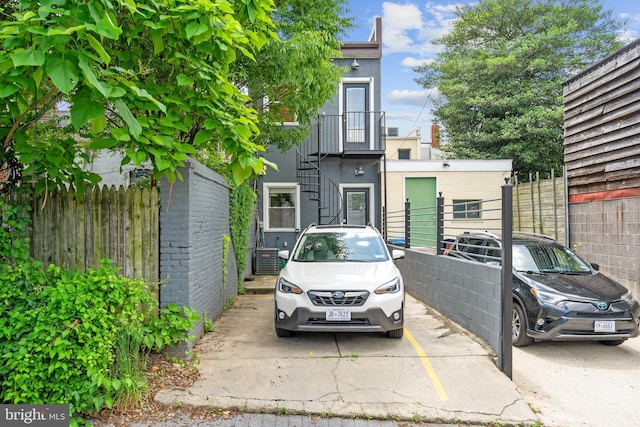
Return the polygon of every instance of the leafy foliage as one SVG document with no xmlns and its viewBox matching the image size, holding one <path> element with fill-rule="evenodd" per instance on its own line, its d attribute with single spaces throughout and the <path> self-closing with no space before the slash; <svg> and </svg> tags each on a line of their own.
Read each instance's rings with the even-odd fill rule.
<svg viewBox="0 0 640 427">
<path fill-rule="evenodd" d="M 483 0 L 478 3 L 460 8 L 452 30 L 436 42 L 444 47 L 435 62 L 415 69 L 422 76 L 416 80 L 425 87 L 437 87 L 443 96 L 443 100 L 433 113 L 442 126 L 448 142 L 441 147 L 455 158 L 514 158 L 514 170 L 524 173 L 563 169 L 562 83 L 571 76 L 619 49 L 622 45 L 616 38 L 616 31 L 620 26 L 599 3 L 587 0 Z"/>
<path fill-rule="evenodd" d="M 183 342 L 199 317 L 192 308 L 169 305 L 156 316 L 157 302 L 151 295 L 145 282 L 120 276 L 109 260 L 103 260 L 99 269 L 80 273 L 76 271 L 64 271 L 53 264 L 44 269 L 43 264 L 29 257 L 25 231 L 28 227 L 28 216 L 23 214 L 29 202 L 29 197 L 22 197 L 16 207 L 0 201 L 2 216 L 0 258 L 4 261 L 0 269 L 0 403 L 68 403 L 72 414 L 88 413 L 113 405 L 114 397 L 122 397 L 121 389 L 130 391 L 138 385 L 121 368 L 123 359 L 139 356 L 140 345 L 120 346 L 128 341 L 143 343 L 147 351 L 158 351 L 169 345 L 175 345 Z M 4 240 L 11 233 L 15 238 Z"/>
<path fill-rule="evenodd" d="M 249 106 L 249 99 L 230 78 L 230 65 L 243 57 L 249 63 L 268 40 L 277 38 L 270 15 L 272 0 L 213 0 L 158 2 L 151 0 L 45 1 L 17 0 L 0 6 L 0 138 L 5 149 L 11 145 L 32 176 L 43 177 L 39 189 L 71 183 L 79 188 L 96 177 L 81 173 L 70 159 L 78 159 L 89 149 L 122 149 L 126 155 L 123 162 L 138 165 L 150 160 L 155 177 L 164 175 L 172 182 L 180 177 L 177 170 L 188 156 L 214 142 L 230 157 L 229 168 L 235 181 L 241 182 L 266 165 L 258 153 L 264 149 L 253 141 L 259 131 L 257 111 Z M 47 140 L 46 147 L 32 131 L 38 120 L 55 110 L 63 100 L 70 105 L 70 131 Z"/>
<path fill-rule="evenodd" d="M 231 66 L 233 78 L 238 85 L 247 87 L 253 102 L 259 113 L 260 143 L 265 146 L 272 144 L 285 151 L 306 137 L 312 120 L 317 117 L 318 111 L 336 92 L 338 83 L 344 71 L 333 63 L 333 59 L 342 55 L 339 37 L 352 27 L 352 18 L 348 17 L 347 0 L 278 0 L 272 16 L 279 38 L 269 39 L 265 45 L 255 56 L 255 62 L 242 57 Z M 283 118 L 288 116 L 297 122 L 298 126 L 283 126 Z"/>
</svg>

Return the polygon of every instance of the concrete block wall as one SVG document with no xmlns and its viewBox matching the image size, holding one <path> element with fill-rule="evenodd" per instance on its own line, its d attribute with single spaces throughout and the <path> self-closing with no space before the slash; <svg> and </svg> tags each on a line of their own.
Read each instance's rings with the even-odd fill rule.
<svg viewBox="0 0 640 427">
<path fill-rule="evenodd" d="M 501 271 L 499 267 L 475 263 L 455 258 L 435 255 L 405 248 L 405 259 L 396 262 L 403 276 L 407 292 L 435 309 L 464 328 L 473 333 L 485 342 L 498 354 L 500 353 L 501 318 L 502 309 L 501 292 Z"/>
<path fill-rule="evenodd" d="M 163 308 L 170 303 L 191 307 L 199 313 L 202 319 L 190 333 L 198 337 L 204 333 L 203 322 L 205 317 L 214 320 L 222 313 L 226 301 L 237 294 L 238 276 L 233 248 L 230 243 L 226 263 L 226 280 L 223 269 L 223 237 L 230 236 L 229 219 L 229 186 L 224 178 L 194 160 L 189 160 L 181 171 L 183 181 L 178 180 L 172 185 L 164 178 L 161 183 L 160 232 L 160 278 L 162 282 L 160 293 L 160 303 Z M 185 348 L 177 349 L 178 354 L 192 347 L 192 341 Z"/>
<path fill-rule="evenodd" d="M 609 200 L 597 200 L 586 202 L 569 204 L 570 245 L 585 261 L 599 264 L 601 272 L 617 281 L 631 290 L 636 297 L 640 297 L 640 198 L 622 198 Z"/>
</svg>

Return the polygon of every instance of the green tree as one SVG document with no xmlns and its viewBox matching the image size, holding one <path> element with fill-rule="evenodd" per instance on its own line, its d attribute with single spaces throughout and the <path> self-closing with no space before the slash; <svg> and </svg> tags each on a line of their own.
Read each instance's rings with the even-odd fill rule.
<svg viewBox="0 0 640 427">
<path fill-rule="evenodd" d="M 319 109 L 335 94 L 344 70 L 334 64 L 333 59 L 342 55 L 340 38 L 352 25 L 352 18 L 348 17 L 347 0 L 276 0 L 275 9 L 272 16 L 279 38 L 271 38 L 257 55 L 255 62 L 242 57 L 233 67 L 236 84 L 247 88 L 255 106 L 259 113 L 260 141 L 263 146 L 273 144 L 285 151 L 305 138 L 311 122 L 317 115 Z M 286 127 L 282 125 L 283 114 L 295 117 L 298 127 Z"/>
<path fill-rule="evenodd" d="M 616 40 L 616 32 L 623 24 L 612 19 L 610 11 L 604 11 L 601 5 L 591 0 L 481 0 L 476 4 L 459 8 L 456 13 L 457 18 L 451 31 L 435 42 L 444 46 L 434 63 L 414 68 L 421 76 L 415 80 L 427 88 L 437 87 L 443 96 L 441 101 L 434 111 L 434 116 L 443 127 L 446 143 L 443 147 L 452 157 L 486 159 L 512 158 L 514 170 L 524 173 L 554 169 L 561 170 L 563 162 L 563 112 L 562 82 L 620 48 L 622 44 Z"/>
<path fill-rule="evenodd" d="M 150 160 L 156 178 L 165 175 L 171 182 L 180 177 L 177 170 L 188 156 L 213 143 L 228 155 L 234 180 L 240 182 L 263 168 L 265 163 L 259 153 L 264 149 L 254 141 L 259 131 L 257 111 L 250 106 L 250 100 L 230 77 L 230 66 L 241 58 L 251 61 L 268 40 L 277 38 L 270 15 L 273 4 L 272 0 L 177 0 L 158 2 L 151 0 L 98 0 L 89 2 L 77 0 L 14 0 L 0 7 L 0 140 L 4 150 L 13 150 L 27 168 L 26 173 L 39 178 L 39 189 L 73 183 L 81 190 L 88 183 L 96 183 L 97 177 L 82 170 L 80 164 L 93 149 L 121 149 L 126 154 L 123 163 L 141 164 Z M 70 104 L 70 131 L 50 132 L 45 141 L 39 138 L 36 124 L 64 102 Z"/>
</svg>

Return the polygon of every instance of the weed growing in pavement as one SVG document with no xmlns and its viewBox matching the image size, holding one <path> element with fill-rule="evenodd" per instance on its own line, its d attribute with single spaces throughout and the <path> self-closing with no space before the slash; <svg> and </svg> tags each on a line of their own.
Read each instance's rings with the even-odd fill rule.
<svg viewBox="0 0 640 427">
<path fill-rule="evenodd" d="M 281 415 L 287 415 L 288 413 L 288 409 L 283 407 L 279 407 L 281 408 L 278 408 L 278 414 Z"/>
</svg>

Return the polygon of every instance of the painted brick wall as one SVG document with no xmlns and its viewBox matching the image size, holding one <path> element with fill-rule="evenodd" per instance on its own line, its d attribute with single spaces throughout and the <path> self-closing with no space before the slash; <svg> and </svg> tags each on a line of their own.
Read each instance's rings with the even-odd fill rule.
<svg viewBox="0 0 640 427">
<path fill-rule="evenodd" d="M 226 263 L 227 276 L 225 281 L 223 269 L 223 238 L 230 235 L 228 210 L 229 204 L 229 188 L 225 178 L 191 159 L 180 172 L 184 181 L 176 181 L 173 186 L 164 179 L 161 183 L 160 236 L 160 276 L 163 284 L 160 293 L 160 302 L 162 306 L 172 303 L 189 306 L 198 311 L 202 318 L 216 319 L 222 312 L 226 301 L 237 294 L 238 277 L 233 247 L 230 245 Z M 203 332 L 202 320 L 192 331 L 193 335 L 200 336 Z M 183 348 L 176 351 L 181 352 L 189 349 L 193 342 Z"/>
<path fill-rule="evenodd" d="M 396 262 L 402 273 L 408 293 L 427 304 L 483 340 L 499 355 L 500 348 L 501 312 L 501 268 L 466 261 L 450 257 L 444 257 L 405 248 L 405 259 Z"/>
<path fill-rule="evenodd" d="M 640 297 L 640 198 L 623 198 L 607 200 L 597 200 L 581 203 L 569 203 L 570 235 L 571 247 L 583 258 L 588 262 L 600 264 L 600 271 L 630 289 L 636 297 Z"/>
</svg>

